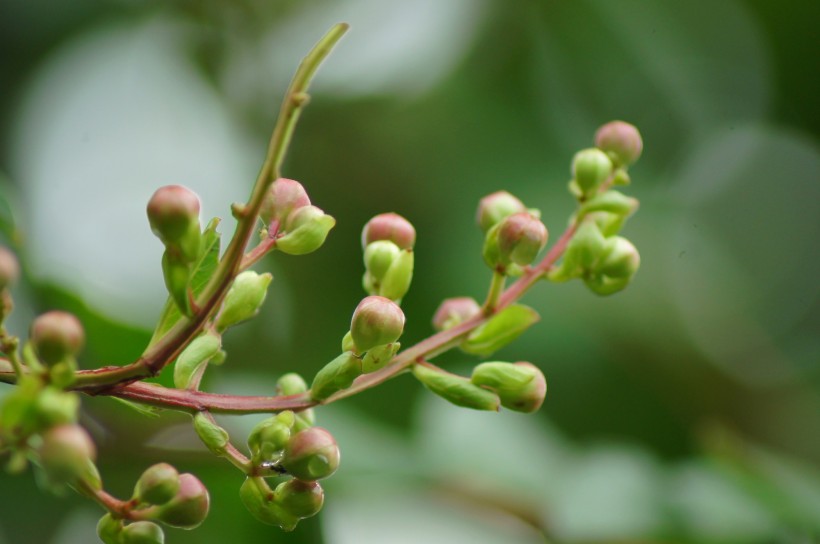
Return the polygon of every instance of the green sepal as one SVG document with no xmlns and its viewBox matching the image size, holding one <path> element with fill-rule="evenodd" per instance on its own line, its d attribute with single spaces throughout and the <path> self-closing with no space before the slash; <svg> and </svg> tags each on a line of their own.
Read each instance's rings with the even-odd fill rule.
<svg viewBox="0 0 820 544">
<path fill-rule="evenodd" d="M 107 513 L 101 517 L 96 527 L 97 535 L 104 544 L 121 544 L 120 538 L 120 534 L 123 528 L 123 524 L 122 520 L 112 518 L 111 513 Z"/>
<path fill-rule="evenodd" d="M 370 273 L 376 282 L 381 282 L 388 270 L 399 255 L 402 250 L 394 243 L 388 240 L 377 240 L 367 245 L 364 252 L 364 262 L 366 270 Z M 370 293 L 374 295 L 379 293 Z"/>
<path fill-rule="evenodd" d="M 497 394 L 474 384 L 469 379 L 417 364 L 413 366 L 412 371 L 415 377 L 434 393 L 455 405 L 478 410 L 493 411 L 499 411 L 500 400 Z"/>
<path fill-rule="evenodd" d="M 460 348 L 467 353 L 483 356 L 489 355 L 513 341 L 526 331 L 529 327 L 538 321 L 540 317 L 534 309 L 524 305 L 516 304 L 502 310 L 472 332 L 461 344 Z"/>
<path fill-rule="evenodd" d="M 350 351 L 352 352 L 356 350 L 356 347 L 352 337 L 352 331 L 348 331 L 343 338 L 341 344 L 342 351 Z"/>
<path fill-rule="evenodd" d="M 601 274 L 597 274 L 584 278 L 584 282 L 588 288 L 598 295 L 607 296 L 614 294 L 626 288 L 631 281 L 631 278 L 611 278 Z"/>
<path fill-rule="evenodd" d="M 277 526 L 286 531 L 292 531 L 298 523 L 299 518 L 287 512 L 274 501 L 275 494 L 261 477 L 247 477 L 240 489 L 240 499 L 249 512 L 258 520 L 265 524 Z"/>
<path fill-rule="evenodd" d="M 625 217 L 631 215 L 637 210 L 639 203 L 637 199 L 627 196 L 616 190 L 610 190 L 595 195 L 582 204 L 578 213 L 579 218 L 583 218 L 587 213 L 602 211 L 611 213 Z"/>
<path fill-rule="evenodd" d="M 208 449 L 214 454 L 219 455 L 223 454 L 229 441 L 229 436 L 227 431 L 212 421 L 204 413 L 197 413 L 193 419 L 194 428 L 197 434 Z"/>
<path fill-rule="evenodd" d="M 186 389 L 203 365 L 207 365 L 210 359 L 216 355 L 221 349 L 221 336 L 217 334 L 205 333 L 192 340 L 190 343 L 183 351 L 178 358 L 175 364 L 173 378 L 174 386 L 180 389 Z"/>
<path fill-rule="evenodd" d="M 568 245 L 560 266 L 549 274 L 548 278 L 552 281 L 564 281 L 581 276 L 586 272 L 594 268 L 607 250 L 607 242 L 596 221 L 587 218 L 580 225 Z"/>
<path fill-rule="evenodd" d="M 401 250 L 384 275 L 379 288 L 379 295 L 397 302 L 403 298 L 409 289 L 413 278 L 414 260 L 414 253 L 411 249 Z"/>
<path fill-rule="evenodd" d="M 335 219 L 331 216 L 323 213 L 319 214 L 312 213 L 312 209 L 318 210 L 318 208 L 307 206 L 295 211 L 289 220 L 295 228 L 276 240 L 276 248 L 284 253 L 292 255 L 301 255 L 310 253 L 318 249 L 324 242 L 329 232 L 335 225 Z M 304 215 L 305 219 L 301 220 Z"/>
<path fill-rule="evenodd" d="M 395 342 L 371 348 L 362 359 L 362 374 L 371 373 L 384 367 L 393 357 L 398 351 L 400 347 L 400 342 Z"/>
<path fill-rule="evenodd" d="M 542 405 L 546 392 L 546 380 L 540 370 L 530 363 L 486 362 L 475 366 L 470 379 L 475 385 L 486 387 L 497 393 L 503 406 L 511 410 L 528 413 L 536 411 Z"/>
<path fill-rule="evenodd" d="M 288 410 L 259 422 L 250 432 L 247 443 L 253 457 L 254 461 L 272 461 L 281 456 L 282 451 L 290 439 L 294 425 L 296 421 L 296 416 L 293 412 Z"/>
<path fill-rule="evenodd" d="M 268 286 L 274 277 L 269 273 L 260 274 L 249 270 L 239 274 L 235 279 L 226 296 L 215 325 L 220 332 L 228 328 L 251 318 L 257 314 L 266 297 Z"/>
<path fill-rule="evenodd" d="M 162 258 L 162 268 L 165 284 L 171 298 L 176 305 L 178 310 L 184 315 L 190 317 L 192 313 L 189 297 L 189 284 L 191 277 L 191 267 L 189 263 L 183 262 L 172 257 L 170 253 L 166 250 Z"/>
<path fill-rule="evenodd" d="M 313 381 L 311 388 L 311 398 L 316 401 L 321 401 L 327 398 L 335 392 L 348 388 L 358 376 L 362 374 L 362 360 L 351 351 L 346 351 L 329 363 L 318 372 Z"/>
<path fill-rule="evenodd" d="M 503 263 L 499 247 L 498 234 L 501 223 L 495 223 L 486 233 L 482 251 L 482 255 L 486 264 L 493 270 L 508 263 Z"/>
</svg>

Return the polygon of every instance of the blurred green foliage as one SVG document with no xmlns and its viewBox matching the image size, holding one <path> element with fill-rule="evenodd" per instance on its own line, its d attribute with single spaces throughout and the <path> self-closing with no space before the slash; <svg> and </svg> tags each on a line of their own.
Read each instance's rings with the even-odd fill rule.
<svg viewBox="0 0 820 544">
<path fill-rule="evenodd" d="M 548 400 L 537 415 L 471 413 L 443 404 L 405 377 L 318 412 L 319 423 L 338 436 L 343 467 L 327 487 L 326 512 L 289 534 L 256 523 L 238 502 L 239 474 L 205 453 L 182 415 L 149 419 L 103 398 L 86 398 L 84 421 L 100 446 L 100 469 L 111 492 L 125 496 L 144 467 L 163 459 L 198 475 L 213 492 L 212 515 L 198 532 L 169 531 L 168 542 L 490 542 L 573 542 L 808 543 L 820 538 L 820 284 L 820 209 L 816 48 L 817 2 L 748 0 L 656 2 L 638 0 L 391 2 L 364 0 L 154 2 L 6 0 L 0 22 L 0 154 L 2 221 L 7 243 L 19 245 L 28 279 L 17 291 L 16 330 L 22 334 L 35 313 L 56 307 L 77 313 L 89 333 L 83 368 L 132 361 L 147 342 L 162 305 L 161 247 L 152 239 L 142 211 L 154 187 L 181 182 L 202 193 L 206 210 L 229 218 L 228 205 L 248 191 L 287 79 L 308 47 L 333 21 L 349 20 L 353 30 L 319 73 L 313 100 L 300 125 L 285 171 L 308 188 L 312 200 L 339 221 L 322 251 L 296 260 L 280 254 L 264 263 L 276 276 L 262 315 L 224 338 L 229 360 L 206 378 L 206 389 L 269 395 L 279 374 L 295 370 L 309 377 L 335 354 L 361 292 L 360 228 L 373 214 L 393 210 L 412 220 L 418 231 L 415 283 L 405 300 L 406 343 L 428 336 L 433 311 L 444 296 L 482 296 L 491 276 L 480 259 L 481 237 L 472 220 L 476 202 L 489 192 L 505 188 L 541 211 L 555 240 L 573 206 L 566 188 L 572 152 L 590 145 L 594 128 L 610 119 L 625 119 L 641 128 L 646 146 L 629 192 L 641 199 L 641 209 L 624 231 L 642 253 L 642 269 L 629 290 L 601 300 L 577 284 L 539 286 L 526 299 L 544 319 L 498 358 L 533 361 L 551 382 Z M 92 541 L 96 507 L 75 497 L 55 499 L 37 490 L 31 477 L 1 475 L 0 542 L 67 543 Z M 239 443 L 257 418 L 224 419 Z M 440 359 L 448 369 L 472 359 L 453 352 Z"/>
</svg>

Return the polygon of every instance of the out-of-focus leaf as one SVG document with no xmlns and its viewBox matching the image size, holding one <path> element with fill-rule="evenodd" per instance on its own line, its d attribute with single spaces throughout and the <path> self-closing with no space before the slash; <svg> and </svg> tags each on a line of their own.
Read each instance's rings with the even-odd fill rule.
<svg viewBox="0 0 820 544">
<path fill-rule="evenodd" d="M 131 409 L 142 415 L 154 418 L 158 418 L 163 410 L 161 408 L 141 404 L 124 399 L 112 396 L 110 398 Z"/>
</svg>

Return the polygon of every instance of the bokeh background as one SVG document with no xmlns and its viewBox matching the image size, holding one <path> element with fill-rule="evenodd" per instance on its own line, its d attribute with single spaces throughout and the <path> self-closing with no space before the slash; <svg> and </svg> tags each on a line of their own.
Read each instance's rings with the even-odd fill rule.
<svg viewBox="0 0 820 544">
<path fill-rule="evenodd" d="M 473 413 L 447 405 L 406 376 L 318 412 L 319 422 L 338 436 L 343 468 L 326 484 L 326 510 L 288 534 L 256 522 L 238 501 L 239 473 L 205 452 L 180 414 L 147 418 L 107 399 L 85 398 L 83 420 L 101 448 L 100 467 L 109 490 L 124 497 L 143 468 L 164 459 L 200 476 L 212 491 L 212 515 L 198 531 L 167 530 L 169 543 L 280 542 L 307 543 L 603 543 L 810 543 L 820 538 L 820 251 L 820 182 L 817 2 L 753 0 L 393 1 L 370 0 L 108 1 L 4 0 L 0 6 L 0 208 L 5 241 L 18 247 L 26 269 L 11 327 L 23 335 L 35 313 L 58 307 L 78 313 L 90 334 L 83 367 L 127 363 L 140 354 L 163 302 L 159 243 L 149 231 L 143 207 L 160 184 L 183 183 L 202 195 L 204 216 L 223 216 L 223 233 L 233 231 L 227 206 L 245 198 L 255 177 L 282 93 L 300 58 L 333 22 L 349 21 L 353 28 L 320 71 L 284 171 L 307 186 L 313 201 L 339 220 L 323 249 L 302 259 L 276 255 L 263 263 L 276 277 L 261 317 L 228 333 L 228 363 L 210 372 L 204 387 L 219 392 L 270 393 L 277 375 L 294 369 L 309 377 L 335 355 L 361 291 L 360 228 L 375 212 L 396 211 L 411 219 L 418 231 L 416 281 L 404 304 L 409 323 L 403 341 L 413 343 L 431 333 L 430 318 L 441 298 L 484 295 L 489 280 L 473 215 L 479 197 L 505 188 L 540 210 L 555 239 L 574 205 L 566 189 L 572 153 L 590 145 L 595 127 L 614 118 L 639 125 L 646 145 L 629 190 L 643 204 L 624 232 L 642 252 L 642 269 L 627 291 L 602 300 L 578 284 L 538 285 L 525 300 L 540 311 L 543 321 L 495 358 L 532 361 L 545 371 L 550 385 L 548 400 L 538 415 Z M 38 490 L 31 474 L 0 477 L 0 543 L 92 543 L 99 510 L 77 496 L 55 498 Z M 222 419 L 239 442 L 259 417 Z M 465 371 L 478 361 L 454 352 L 439 359 L 449 369 Z"/>
</svg>

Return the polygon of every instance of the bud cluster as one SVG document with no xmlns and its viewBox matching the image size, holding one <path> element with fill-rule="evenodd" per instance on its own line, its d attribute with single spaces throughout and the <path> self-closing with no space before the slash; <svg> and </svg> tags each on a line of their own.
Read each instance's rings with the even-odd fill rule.
<svg viewBox="0 0 820 544">
<path fill-rule="evenodd" d="M 499 191 L 481 199 L 476 216 L 478 224 L 485 234 L 483 257 L 489 267 L 499 272 L 510 275 L 517 275 L 522 268 L 530 265 L 547 242 L 548 234 L 546 227 L 540 220 L 540 212 L 535 209 L 527 209 L 519 199 L 505 191 Z"/>
<path fill-rule="evenodd" d="M 335 219 L 323 212 L 320 208 L 313 206 L 303 186 L 295 180 L 280 178 L 272 183 L 263 200 L 260 210 L 260 216 L 268 225 L 267 234 L 276 232 L 276 249 L 291 255 L 301 255 L 310 253 L 318 249 L 324 242 L 329 232 L 335 225 Z"/>
<path fill-rule="evenodd" d="M 363 277 L 363 287 L 368 294 L 381 296 L 399 303 L 409 289 L 413 277 L 414 261 L 413 247 L 415 243 L 416 234 L 413 225 L 400 215 L 393 213 L 385 213 L 373 217 L 365 226 L 362 233 L 362 244 L 364 252 L 365 273 Z"/>
</svg>

